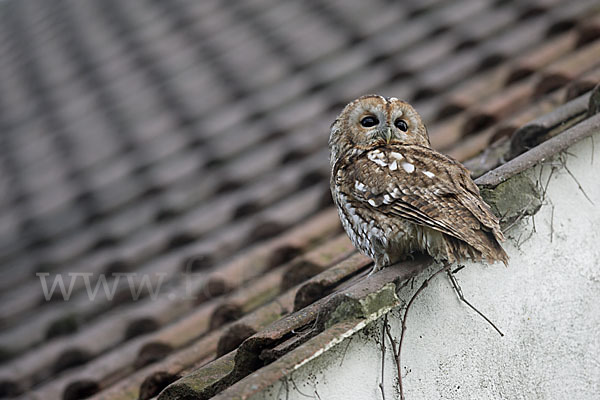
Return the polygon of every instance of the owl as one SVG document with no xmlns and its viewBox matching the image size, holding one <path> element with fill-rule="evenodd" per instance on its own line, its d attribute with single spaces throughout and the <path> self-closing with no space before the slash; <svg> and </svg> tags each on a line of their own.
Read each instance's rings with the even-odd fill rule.
<svg viewBox="0 0 600 400">
<path fill-rule="evenodd" d="M 367 95 L 348 103 L 332 125 L 329 140 L 331 174 L 330 187 L 343 226 L 356 248 L 374 260 L 373 272 L 403 260 L 415 253 L 427 253 L 439 262 L 452 263 L 467 259 L 492 262 L 501 261 L 507 264 L 508 257 L 499 242 L 504 240 L 497 218 L 483 200 L 467 169 L 460 163 L 432 149 L 426 129 L 418 113 L 405 101 L 375 95 Z"/>
</svg>

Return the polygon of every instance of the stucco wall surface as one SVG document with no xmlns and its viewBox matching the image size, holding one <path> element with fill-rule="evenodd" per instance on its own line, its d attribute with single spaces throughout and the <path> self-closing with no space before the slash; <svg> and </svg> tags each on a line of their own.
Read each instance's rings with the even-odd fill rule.
<svg viewBox="0 0 600 400">
<path fill-rule="evenodd" d="M 510 257 L 509 267 L 468 263 L 456 276 L 466 297 L 495 323 L 506 335 L 501 337 L 475 313 L 460 302 L 445 275 L 438 275 L 416 300 L 409 312 L 406 336 L 402 351 L 403 382 L 406 399 L 600 399 L 600 135 L 596 134 L 593 140 L 588 138 L 572 146 L 569 151 L 527 171 L 526 175 L 542 189 L 547 188 L 542 207 L 535 216 L 524 218 L 508 230 L 505 247 Z M 301 368 L 254 399 L 383 399 L 378 385 L 381 378 L 381 319 Z M 398 398 L 395 364 L 386 340 L 385 381 L 386 400 Z M 398 339 L 400 332 L 399 309 L 388 314 L 393 334 Z M 421 283 L 416 279 L 412 290 L 407 286 L 399 295 L 407 301 Z M 429 275 L 440 267 L 432 265 L 424 275 Z"/>
</svg>

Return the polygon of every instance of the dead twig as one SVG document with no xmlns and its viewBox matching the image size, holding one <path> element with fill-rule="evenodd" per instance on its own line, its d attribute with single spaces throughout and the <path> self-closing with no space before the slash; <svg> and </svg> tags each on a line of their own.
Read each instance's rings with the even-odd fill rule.
<svg viewBox="0 0 600 400">
<path fill-rule="evenodd" d="M 565 169 L 577 185 L 579 189 L 588 201 L 593 205 L 595 205 L 593 201 L 591 199 L 587 194 L 580 183 L 576 178 L 573 173 L 569 170 L 566 164 L 566 160 L 565 160 L 563 165 Z"/>
<path fill-rule="evenodd" d="M 551 228 L 550 237 L 550 241 L 552 244 L 553 240 L 553 236 L 554 230 L 553 224 L 554 222 L 554 206 L 552 203 L 551 214 L 551 219 L 550 230 Z"/>
<path fill-rule="evenodd" d="M 556 167 L 552 166 L 547 180 L 542 193 L 542 202 L 545 201 L 546 197 L 547 190 L 550 182 L 550 180 L 554 173 Z"/>
<path fill-rule="evenodd" d="M 293 379 L 291 375 L 290 374 L 289 380 L 291 381 L 294 388 L 298 393 L 304 397 L 310 398 L 314 398 L 314 396 L 308 395 L 302 392 L 298 387 Z"/>
<path fill-rule="evenodd" d="M 465 265 L 459 265 L 459 266 L 451 272 L 454 274 L 455 274 L 465 268 Z"/>
<path fill-rule="evenodd" d="M 521 250 L 520 245 L 520 240 L 522 236 L 522 232 L 521 232 L 518 237 L 516 241 L 515 246 L 519 251 Z"/>
<path fill-rule="evenodd" d="M 398 348 L 395 346 L 397 345 L 396 340 L 392 337 L 391 332 L 389 325 L 389 324 L 386 323 L 384 327 L 385 328 L 385 332 L 390 342 L 391 346 L 392 353 L 395 361 L 398 373 L 399 387 L 400 385 L 401 386 L 401 371 L 399 353 Z M 401 387 L 400 388 L 401 393 L 403 392 L 402 391 Z"/>
<path fill-rule="evenodd" d="M 427 278 L 417 290 L 410 299 L 406 307 L 402 321 L 401 334 L 400 339 L 397 350 L 394 355 L 398 372 L 398 381 L 400 393 L 400 399 L 405 400 L 403 389 L 402 381 L 401 358 L 401 352 L 406 329 L 406 325 L 407 315 L 409 310 L 416 298 L 428 285 L 431 280 L 440 273 L 446 270 L 447 266 L 445 266 L 440 269 Z M 394 350 L 394 341 L 389 330 L 389 327 L 386 327 L 386 330 L 388 337 L 392 343 L 392 347 Z"/>
<path fill-rule="evenodd" d="M 353 338 L 352 336 L 348 339 L 348 343 L 347 343 L 343 353 L 342 356 L 342 360 L 341 358 L 340 364 L 339 366 L 341 367 L 345 358 L 347 351 L 351 342 Z"/>
<path fill-rule="evenodd" d="M 525 243 L 532 237 L 534 232 L 535 232 L 535 225 L 534 225 L 528 235 L 521 241 L 523 234 L 521 233 L 517 239 L 516 244 L 515 242 L 515 247 L 517 247 L 517 249 L 521 250 L 521 246 Z"/>
<path fill-rule="evenodd" d="M 381 347 L 382 356 L 381 369 L 381 382 L 379 383 L 379 387 L 381 391 L 382 397 L 383 400 L 386 400 L 384 389 L 384 376 L 385 356 L 386 352 L 385 339 L 385 335 L 388 318 L 388 314 L 385 314 L 382 330 Z"/>
<path fill-rule="evenodd" d="M 447 272 L 451 282 L 460 299 L 478 314 L 487 322 L 502 336 L 505 336 L 494 323 L 470 303 L 465 298 L 459 284 L 453 274 L 464 268 L 464 265 L 460 265 L 453 271 L 450 270 L 450 264 L 445 264 L 444 266 L 425 279 L 421 285 L 411 297 L 404 311 L 401 328 L 401 333 L 399 343 L 393 338 L 386 314 L 384 321 L 384 332 L 391 344 L 391 350 L 395 361 L 398 374 L 398 383 L 401 400 L 405 400 L 402 379 L 401 352 L 404 340 L 406 329 L 406 324 L 408 312 L 418 295 L 429 285 L 430 281 L 443 271 Z M 385 399 L 383 383 L 384 379 L 384 363 L 385 351 L 384 337 L 382 337 L 382 371 L 381 382 L 379 385 L 384 400 Z"/>
<path fill-rule="evenodd" d="M 499 333 L 502 338 L 504 335 L 500 329 L 487 317 L 480 311 L 470 303 L 470 302 L 466 300 L 464 296 L 461 288 L 453 274 L 448 267 L 446 271 L 449 278 L 460 300 L 463 302 L 473 310 L 479 315 L 487 322 Z"/>
<path fill-rule="evenodd" d="M 286 393 L 286 397 L 285 395 L 286 400 L 290 399 L 289 398 L 289 383 L 287 379 L 283 379 L 282 383 L 277 394 L 277 397 L 279 400 L 281 392 L 285 387 Z"/>
<path fill-rule="evenodd" d="M 515 220 L 507 226 L 504 230 L 506 232 L 508 231 L 519 222 L 521 221 L 527 212 L 529 208 L 530 205 L 532 204 L 533 200 L 530 200 L 529 202 L 523 209 L 519 214 Z"/>
</svg>

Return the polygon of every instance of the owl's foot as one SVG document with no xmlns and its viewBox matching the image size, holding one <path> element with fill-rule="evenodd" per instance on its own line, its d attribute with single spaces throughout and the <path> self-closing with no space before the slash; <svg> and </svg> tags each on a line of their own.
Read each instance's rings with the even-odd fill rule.
<svg viewBox="0 0 600 400">
<path fill-rule="evenodd" d="M 376 263 L 374 263 L 372 268 L 369 273 L 368 272 L 367 278 L 371 276 L 376 272 L 377 272 L 382 269 L 382 266 Z"/>
<path fill-rule="evenodd" d="M 453 287 L 459 299 L 474 311 L 493 327 L 501 336 L 505 336 L 502 332 L 491 320 L 480 311 L 467 300 L 465 298 L 461 288 L 454 274 L 456 272 L 465 267 L 461 264 L 456 270 L 452 271 L 451 268 L 451 264 L 444 262 L 444 268 Z"/>
</svg>

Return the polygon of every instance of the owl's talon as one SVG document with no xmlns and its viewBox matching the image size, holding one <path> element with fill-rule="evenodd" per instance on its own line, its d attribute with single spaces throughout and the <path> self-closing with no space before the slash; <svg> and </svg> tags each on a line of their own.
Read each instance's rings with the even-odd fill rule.
<svg viewBox="0 0 600 400">
<path fill-rule="evenodd" d="M 373 266 L 367 276 L 367 278 L 371 276 L 376 272 L 377 272 L 382 268 L 375 263 L 374 262 Z"/>
</svg>

